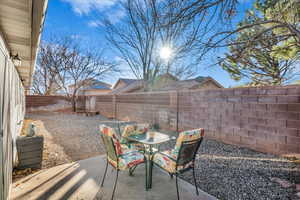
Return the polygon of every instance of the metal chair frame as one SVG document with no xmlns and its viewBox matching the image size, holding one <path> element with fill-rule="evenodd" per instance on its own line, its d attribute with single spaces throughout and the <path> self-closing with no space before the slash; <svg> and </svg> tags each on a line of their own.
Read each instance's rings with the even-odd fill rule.
<svg viewBox="0 0 300 200">
<path fill-rule="evenodd" d="M 180 200 L 179 194 L 178 183 L 178 175 L 190 170 L 193 170 L 193 177 L 195 185 L 196 190 L 196 194 L 199 195 L 199 193 L 195 175 L 195 167 L 194 169 L 195 163 L 195 159 L 200 146 L 203 140 L 203 137 L 201 137 L 201 138 L 193 140 L 187 141 L 183 141 L 181 144 L 177 158 L 178 159 L 173 159 L 175 158 L 171 157 L 168 155 L 161 152 L 157 152 L 154 154 L 159 153 L 167 157 L 171 160 L 175 162 L 176 162 L 175 168 L 175 172 L 173 173 L 169 172 L 163 168 L 159 165 L 154 162 L 155 165 L 168 172 L 171 178 L 173 178 L 174 174 L 176 178 L 176 183 L 177 199 Z M 190 147 L 194 147 L 194 151 L 190 153 L 193 153 L 187 159 L 184 157 L 183 156 L 185 150 L 189 148 Z M 178 170 L 178 166 L 183 166 L 191 162 L 192 162 L 192 164 L 188 167 L 181 170 Z M 153 156 L 152 159 L 154 156 L 153 154 Z"/>
<path fill-rule="evenodd" d="M 104 174 L 102 179 L 101 186 L 102 187 L 103 187 L 107 172 L 108 164 L 109 163 L 108 158 L 111 153 L 112 153 L 112 156 L 115 157 L 117 163 L 117 167 L 116 167 L 110 163 L 110 164 L 113 168 L 117 170 L 117 172 L 114 184 L 111 200 L 113 200 L 116 188 L 118 178 L 119 170 L 120 172 L 119 165 L 119 160 L 120 156 L 116 153 L 116 149 L 112 138 L 109 136 L 105 136 L 102 134 L 101 133 L 101 137 L 105 147 L 107 156 L 106 161 L 106 165 Z M 113 148 L 113 152 L 110 153 L 108 149 L 108 145 L 106 140 L 105 137 L 107 137 L 107 138 L 111 144 Z M 132 166 L 134 167 L 129 168 L 129 175 L 133 175 L 134 170 L 136 169 L 137 165 Z"/>
</svg>

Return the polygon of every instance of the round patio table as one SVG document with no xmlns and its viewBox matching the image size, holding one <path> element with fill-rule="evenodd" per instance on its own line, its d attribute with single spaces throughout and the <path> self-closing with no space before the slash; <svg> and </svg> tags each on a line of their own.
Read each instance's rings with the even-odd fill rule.
<svg viewBox="0 0 300 200">
<path fill-rule="evenodd" d="M 156 131 L 149 131 L 144 134 L 134 135 L 128 136 L 127 139 L 133 141 L 143 144 L 146 148 L 145 147 L 146 167 L 146 190 L 147 190 L 151 189 L 152 185 L 152 166 L 153 168 L 152 157 L 154 152 L 154 148 L 153 147 L 162 143 L 167 142 L 172 139 L 167 135 Z"/>
</svg>

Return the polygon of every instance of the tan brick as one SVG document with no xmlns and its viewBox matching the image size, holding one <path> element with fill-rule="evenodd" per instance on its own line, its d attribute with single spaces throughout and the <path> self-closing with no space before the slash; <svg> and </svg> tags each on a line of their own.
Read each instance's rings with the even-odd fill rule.
<svg viewBox="0 0 300 200">
<path fill-rule="evenodd" d="M 296 145 L 298 145 L 300 148 L 300 135 L 299 137 L 287 136 L 287 144 Z"/>
<path fill-rule="evenodd" d="M 277 152 L 284 153 L 300 153 L 300 150 L 299 145 L 283 144 L 276 144 Z"/>
<path fill-rule="evenodd" d="M 276 112 L 276 118 L 279 119 L 295 120 L 299 120 L 300 113 L 294 112 Z"/>
<path fill-rule="evenodd" d="M 287 127 L 290 128 L 295 128 L 300 129 L 300 120 L 287 120 Z"/>
<path fill-rule="evenodd" d="M 276 120 L 272 119 L 267 119 L 267 125 L 274 127 L 283 128 L 287 127 L 287 121 L 282 119 L 274 119 Z"/>
<path fill-rule="evenodd" d="M 242 98 L 242 102 L 245 103 L 254 103 L 258 102 L 258 97 L 256 96 L 243 96 Z"/>
<path fill-rule="evenodd" d="M 300 96 L 290 96 L 286 95 L 284 96 L 277 96 L 277 102 L 280 103 L 300 103 Z"/>
<path fill-rule="evenodd" d="M 285 88 L 281 89 L 268 89 L 267 92 L 268 95 L 286 95 L 287 93 L 287 89 Z"/>
<path fill-rule="evenodd" d="M 277 97 L 275 96 L 259 96 L 258 98 L 258 102 L 263 103 L 276 103 L 277 101 Z"/>
<path fill-rule="evenodd" d="M 287 111 L 288 109 L 288 104 L 268 104 L 267 106 L 267 110 L 270 111 Z M 300 107 L 299 108 L 300 110 Z"/>
<path fill-rule="evenodd" d="M 287 94 L 292 95 L 300 95 L 300 87 L 295 87 L 293 88 L 288 88 L 287 90 Z"/>
<path fill-rule="evenodd" d="M 291 104 L 287 105 L 287 110 L 289 111 L 296 112 L 300 112 L 300 103 L 296 104 Z"/>
<path fill-rule="evenodd" d="M 241 137 L 241 143 L 247 145 L 255 145 L 256 143 L 256 141 L 254 137 Z"/>
</svg>

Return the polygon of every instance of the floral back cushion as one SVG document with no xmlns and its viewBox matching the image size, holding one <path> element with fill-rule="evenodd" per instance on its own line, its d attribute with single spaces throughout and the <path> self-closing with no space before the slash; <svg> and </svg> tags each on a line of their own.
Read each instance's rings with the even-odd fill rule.
<svg viewBox="0 0 300 200">
<path fill-rule="evenodd" d="M 113 141 L 117 155 L 119 155 L 123 154 L 120 142 L 114 129 L 110 127 L 105 125 L 101 125 L 100 128 L 101 133 L 106 136 L 111 137 Z"/>
<path fill-rule="evenodd" d="M 126 137 L 133 135 L 137 135 L 146 133 L 147 132 L 149 128 L 149 124 L 138 124 L 136 125 L 128 125 L 125 127 L 123 132 L 122 135 L 121 143 L 125 143 L 127 142 Z"/>
<path fill-rule="evenodd" d="M 197 129 L 186 131 L 184 131 L 180 133 L 177 139 L 176 144 L 174 148 L 171 152 L 171 156 L 175 159 L 177 159 L 178 154 L 182 143 L 183 142 L 194 140 L 198 139 L 204 136 L 204 129 L 200 128 L 201 129 Z"/>
</svg>

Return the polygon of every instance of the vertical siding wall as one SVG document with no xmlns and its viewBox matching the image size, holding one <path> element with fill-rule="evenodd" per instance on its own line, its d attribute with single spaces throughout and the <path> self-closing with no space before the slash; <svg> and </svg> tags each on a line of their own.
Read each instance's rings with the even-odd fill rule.
<svg viewBox="0 0 300 200">
<path fill-rule="evenodd" d="M 24 117 L 25 111 L 25 105 L 24 90 L 20 79 L 16 69 L 10 59 L 8 53 L 4 47 L 3 42 L 0 34 L 0 134 L 0 199 L 7 199 L 9 195 L 10 186 L 11 184 L 13 163 L 16 159 L 16 147 L 15 142 L 18 135 L 20 134 Z"/>
<path fill-rule="evenodd" d="M 95 104 L 95 108 L 89 108 L 94 111 L 98 111 L 105 116 L 122 120 L 132 120 L 142 122 L 146 122 L 159 124 L 163 128 L 175 130 L 185 130 L 200 127 L 205 128 L 207 137 L 228 143 L 248 147 L 260 151 L 278 154 L 291 153 L 300 153 L 300 86 L 289 86 L 287 87 L 270 87 L 248 88 L 224 89 L 218 89 L 171 92 L 141 93 L 137 93 L 117 95 L 105 95 L 86 98 L 90 101 L 94 98 Z"/>
</svg>

